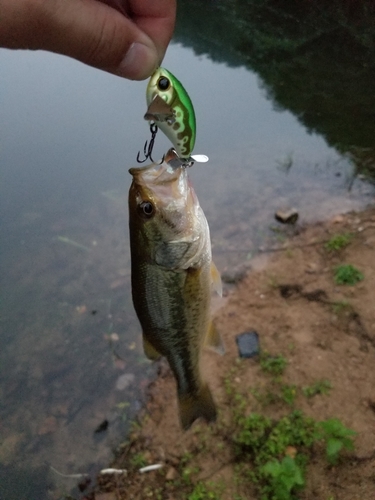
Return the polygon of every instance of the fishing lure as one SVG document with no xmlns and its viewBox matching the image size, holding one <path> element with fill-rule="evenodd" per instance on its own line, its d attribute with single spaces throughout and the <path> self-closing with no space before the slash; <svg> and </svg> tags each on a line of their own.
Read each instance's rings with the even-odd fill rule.
<svg viewBox="0 0 375 500">
<path fill-rule="evenodd" d="M 151 77 L 147 87 L 146 96 L 148 108 L 144 118 L 155 123 L 165 134 L 171 141 L 179 157 L 183 159 L 189 159 L 193 150 L 196 138 L 196 120 L 193 105 L 190 98 L 182 84 L 174 75 L 164 68 L 158 68 Z"/>
</svg>

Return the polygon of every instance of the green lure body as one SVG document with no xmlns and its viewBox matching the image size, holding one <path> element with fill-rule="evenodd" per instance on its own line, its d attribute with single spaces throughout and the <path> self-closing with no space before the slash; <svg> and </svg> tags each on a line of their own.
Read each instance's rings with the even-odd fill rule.
<svg viewBox="0 0 375 500">
<path fill-rule="evenodd" d="M 146 96 L 148 109 L 145 115 L 145 119 L 152 121 L 158 126 L 171 141 L 179 157 L 183 159 L 189 159 L 194 147 L 196 136 L 196 122 L 194 109 L 190 98 L 180 81 L 167 70 L 163 68 L 158 68 L 151 77 L 147 87 Z"/>
</svg>

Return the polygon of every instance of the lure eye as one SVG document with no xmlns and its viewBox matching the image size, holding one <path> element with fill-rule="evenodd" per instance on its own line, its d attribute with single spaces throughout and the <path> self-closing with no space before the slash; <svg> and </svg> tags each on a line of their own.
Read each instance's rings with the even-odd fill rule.
<svg viewBox="0 0 375 500">
<path fill-rule="evenodd" d="M 151 218 L 154 214 L 154 207 L 152 203 L 148 201 L 144 201 L 139 205 L 139 209 L 142 216 L 143 216 L 146 218 Z"/>
<path fill-rule="evenodd" d="M 157 83 L 158 89 L 162 91 L 164 91 L 168 90 L 169 86 L 170 86 L 170 82 L 168 78 L 164 77 L 160 77 Z"/>
</svg>

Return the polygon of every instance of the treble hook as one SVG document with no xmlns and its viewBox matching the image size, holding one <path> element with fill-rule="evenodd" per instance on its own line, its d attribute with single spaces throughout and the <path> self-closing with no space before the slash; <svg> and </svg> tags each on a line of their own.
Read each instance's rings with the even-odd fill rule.
<svg viewBox="0 0 375 500">
<path fill-rule="evenodd" d="M 145 142 L 144 149 L 145 160 L 140 160 L 140 150 L 138 153 L 136 159 L 138 163 L 143 163 L 148 159 L 150 159 L 152 163 L 156 163 L 152 158 L 152 153 L 156 136 L 158 129 L 157 125 L 153 122 L 151 122 L 150 125 L 151 138 L 148 144 L 148 141 Z M 164 155 L 162 160 L 163 161 L 164 159 Z"/>
</svg>

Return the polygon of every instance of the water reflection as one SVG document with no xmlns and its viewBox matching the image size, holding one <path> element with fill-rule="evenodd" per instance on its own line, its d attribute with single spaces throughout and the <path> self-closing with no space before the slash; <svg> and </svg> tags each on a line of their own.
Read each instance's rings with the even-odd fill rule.
<svg viewBox="0 0 375 500">
<path fill-rule="evenodd" d="M 142 354 L 139 326 L 131 305 L 126 200 L 130 179 L 127 169 L 135 164 L 135 156 L 148 137 L 148 126 L 142 119 L 145 109 L 145 83 L 127 82 L 58 56 L 44 53 L 34 54 L 0 51 L 2 79 L 0 137 L 1 183 L 0 187 L 2 256 L 1 261 L 2 302 L 0 352 L 1 399 L 0 414 L 0 496 L 10 499 L 48 498 L 48 488 L 57 496 L 73 486 L 49 470 L 49 464 L 64 474 L 94 471 L 107 463 L 112 449 L 126 433 L 128 421 L 141 405 L 142 391 L 153 369 Z M 177 44 L 172 45 L 164 62 L 185 84 L 195 105 L 197 117 L 197 142 L 195 152 L 209 155 L 210 163 L 193 167 L 191 176 L 212 231 L 215 261 L 220 269 L 235 264 L 273 239 L 274 212 L 285 204 L 298 207 L 301 223 L 362 206 L 372 200 L 373 187 L 355 176 L 360 154 L 341 155 L 355 145 L 370 166 L 373 151 L 364 137 L 370 137 L 369 111 L 375 95 L 368 90 L 368 108 L 349 100 L 350 91 L 337 100 L 323 98 L 329 81 L 332 97 L 342 91 L 341 81 L 329 76 L 318 100 L 322 80 L 310 46 L 311 59 L 303 59 L 305 72 L 296 74 L 298 56 L 286 64 L 280 53 L 249 51 L 248 16 L 242 16 L 241 44 L 224 30 L 210 29 L 226 19 L 232 25 L 239 21 L 237 10 L 228 15 L 223 2 L 211 2 L 210 26 L 199 5 L 186 14 L 187 3 L 181 2 L 178 39 L 224 64 L 213 61 Z M 162 155 L 170 145 L 160 133 L 155 144 L 155 155 Z M 359 117 L 354 125 L 343 117 L 357 106 Z M 264 41 L 265 23 L 260 21 L 254 33 Z M 98 435 L 93 432 L 106 419 L 109 423 L 108 429 Z M 249 70 L 249 56 L 257 73 Z M 368 133 L 357 134 L 359 126 Z M 22 476 L 30 478 L 24 482 L 17 479 Z"/>
<path fill-rule="evenodd" d="M 371 0 L 361 2 L 321 0 L 317 2 L 279 2 L 275 0 L 241 0 L 234 2 L 213 0 L 206 2 L 192 0 L 188 2 L 181 2 L 175 39 L 192 48 L 198 55 L 205 54 L 216 61 L 223 62 L 232 67 L 244 66 L 256 72 L 262 79 L 262 86 L 277 108 L 290 110 L 307 129 L 324 137 L 327 142 L 342 152 L 350 152 L 358 170 L 375 178 L 375 157 L 373 148 L 375 97 L 373 86 L 375 74 L 375 31 L 374 22 L 375 6 Z"/>
</svg>

